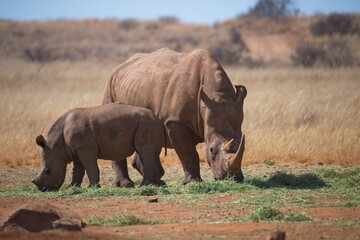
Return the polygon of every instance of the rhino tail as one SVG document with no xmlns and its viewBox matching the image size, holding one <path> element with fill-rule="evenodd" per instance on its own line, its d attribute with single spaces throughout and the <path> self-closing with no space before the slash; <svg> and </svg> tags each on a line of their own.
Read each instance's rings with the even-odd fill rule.
<svg viewBox="0 0 360 240">
<path fill-rule="evenodd" d="M 110 77 L 110 79 L 108 80 L 104 89 L 102 105 L 115 102 L 115 100 L 113 94 L 113 83 L 115 76 L 114 72 Z"/>
</svg>

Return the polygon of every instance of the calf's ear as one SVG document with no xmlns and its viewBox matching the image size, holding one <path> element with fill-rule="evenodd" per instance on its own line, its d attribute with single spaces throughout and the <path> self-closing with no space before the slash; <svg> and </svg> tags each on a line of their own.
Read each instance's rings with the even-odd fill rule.
<svg viewBox="0 0 360 240">
<path fill-rule="evenodd" d="M 45 148 L 47 144 L 47 143 L 45 139 L 42 135 L 40 135 L 36 137 L 36 144 L 43 148 Z"/>
</svg>

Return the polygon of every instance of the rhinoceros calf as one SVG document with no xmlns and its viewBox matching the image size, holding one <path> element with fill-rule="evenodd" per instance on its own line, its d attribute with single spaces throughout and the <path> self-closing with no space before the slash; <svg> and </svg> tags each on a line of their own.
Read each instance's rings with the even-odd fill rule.
<svg viewBox="0 0 360 240">
<path fill-rule="evenodd" d="M 99 186 L 99 168 L 97 162 L 98 158 L 110 160 L 124 160 L 136 151 L 140 155 L 143 162 L 143 178 L 142 185 L 146 185 L 150 184 L 159 185 L 164 172 L 160 162 L 159 155 L 165 140 L 165 130 L 161 121 L 148 109 L 116 103 L 106 105 L 87 108 L 79 108 L 71 110 L 60 117 L 52 126 L 49 131 L 47 140 L 41 135 L 36 138 L 36 142 L 41 148 L 41 157 L 42 171 L 31 181 L 42 191 L 56 190 L 61 187 L 65 179 L 67 163 L 73 162 L 74 166 L 71 185 L 80 186 L 86 171 L 91 186 Z"/>
</svg>

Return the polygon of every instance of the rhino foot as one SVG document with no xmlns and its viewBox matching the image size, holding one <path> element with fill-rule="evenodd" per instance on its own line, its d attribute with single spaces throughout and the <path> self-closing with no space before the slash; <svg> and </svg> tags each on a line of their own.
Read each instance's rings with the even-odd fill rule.
<svg viewBox="0 0 360 240">
<path fill-rule="evenodd" d="M 131 188 L 135 187 L 135 185 L 133 181 L 129 180 L 124 180 L 120 181 L 116 179 L 115 179 L 112 184 L 113 187 L 129 188 Z"/>
<path fill-rule="evenodd" d="M 77 187 L 81 187 L 81 183 L 73 182 L 72 182 L 65 188 L 68 189 L 66 188 Z"/>
<path fill-rule="evenodd" d="M 159 186 L 163 187 L 167 187 L 167 185 L 165 181 L 161 180 L 160 181 Z"/>
<path fill-rule="evenodd" d="M 89 183 L 88 188 L 101 188 L 101 186 L 98 182 L 97 184 L 90 184 Z"/>
<path fill-rule="evenodd" d="M 235 173 L 234 179 L 235 181 L 240 183 L 244 181 L 244 176 L 242 172 L 241 171 L 239 172 L 236 174 Z"/>
<path fill-rule="evenodd" d="M 198 177 L 189 177 L 183 180 L 182 185 L 186 185 L 193 182 L 201 182 L 203 181 L 200 176 Z"/>
<path fill-rule="evenodd" d="M 154 183 L 149 181 L 144 180 L 146 181 L 143 180 L 140 186 L 155 185 L 153 186 L 162 187 L 167 187 L 167 185 L 165 181 L 161 180 L 160 179 L 158 183 Z"/>
</svg>

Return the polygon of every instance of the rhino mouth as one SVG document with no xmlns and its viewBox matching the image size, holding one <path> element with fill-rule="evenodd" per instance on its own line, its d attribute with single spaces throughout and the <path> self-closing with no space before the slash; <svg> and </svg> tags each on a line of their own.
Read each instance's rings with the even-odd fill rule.
<svg viewBox="0 0 360 240">
<path fill-rule="evenodd" d="M 40 191 L 44 192 L 57 191 L 58 191 L 59 187 L 55 186 L 53 187 L 38 187 Z"/>
<path fill-rule="evenodd" d="M 225 172 L 224 173 L 216 176 L 214 176 L 214 178 L 216 181 L 220 181 L 226 179 L 231 179 L 229 178 L 234 177 L 230 174 Z"/>
<path fill-rule="evenodd" d="M 53 186 L 42 186 L 37 184 L 33 182 L 38 188 L 40 191 L 45 192 L 53 191 L 57 191 L 59 188 L 57 185 Z"/>
</svg>

